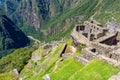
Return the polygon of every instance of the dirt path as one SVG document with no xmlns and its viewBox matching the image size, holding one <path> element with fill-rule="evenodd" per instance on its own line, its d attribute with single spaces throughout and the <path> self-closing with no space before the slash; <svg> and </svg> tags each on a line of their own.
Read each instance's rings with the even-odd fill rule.
<svg viewBox="0 0 120 80">
<path fill-rule="evenodd" d="M 35 38 L 31 36 L 26 36 L 29 38 L 38 43 L 42 43 L 37 39 L 35 39 Z"/>
</svg>

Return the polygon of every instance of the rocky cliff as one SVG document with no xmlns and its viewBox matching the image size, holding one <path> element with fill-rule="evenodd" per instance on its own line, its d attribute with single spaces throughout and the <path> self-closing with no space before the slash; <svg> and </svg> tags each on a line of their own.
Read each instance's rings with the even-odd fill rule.
<svg viewBox="0 0 120 80">
<path fill-rule="evenodd" d="M 65 10 L 76 4 L 78 4 L 76 3 L 80 1 L 78 0 L 33 0 L 35 1 L 31 0 L 23 0 L 20 5 L 18 9 L 18 10 L 21 14 L 21 17 L 22 15 L 24 21 L 33 26 L 37 29 L 42 26 L 53 17 L 57 16 L 58 15 L 64 11 Z"/>
<path fill-rule="evenodd" d="M 1 8 L 3 10 L 5 14 L 9 15 L 13 20 L 15 22 L 19 24 L 20 20 L 22 24 L 22 20 L 23 21 L 31 25 L 32 26 L 33 26 L 37 29 L 42 26 L 50 19 L 53 17 L 57 16 L 58 15 L 67 9 L 71 7 L 74 7 L 78 5 L 78 3 L 82 0 L 33 0 L 35 1 L 31 0 L 10 0 L 12 1 L 8 0 L 5 0 L 2 5 Z"/>
</svg>

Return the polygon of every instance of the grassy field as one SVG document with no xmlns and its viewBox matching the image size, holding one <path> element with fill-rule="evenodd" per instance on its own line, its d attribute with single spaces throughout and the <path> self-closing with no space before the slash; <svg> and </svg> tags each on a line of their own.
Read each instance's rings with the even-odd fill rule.
<svg viewBox="0 0 120 80">
<path fill-rule="evenodd" d="M 120 68 L 115 67 L 103 61 L 95 60 L 94 60 L 91 62 L 83 68 L 82 69 L 78 71 L 69 78 L 69 80 L 109 80 L 107 79 L 113 75 L 117 74 L 120 70 Z"/>
<path fill-rule="evenodd" d="M 51 80 L 68 80 L 70 76 L 76 72 L 76 71 L 81 69 L 83 66 L 84 65 L 76 61 L 72 58 L 70 58 L 64 61 L 59 64 L 58 69 L 50 74 Z"/>
</svg>

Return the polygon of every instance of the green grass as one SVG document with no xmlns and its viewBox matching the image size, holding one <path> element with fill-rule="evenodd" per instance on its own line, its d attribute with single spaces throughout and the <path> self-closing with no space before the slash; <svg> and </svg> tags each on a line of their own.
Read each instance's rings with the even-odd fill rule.
<svg viewBox="0 0 120 80">
<path fill-rule="evenodd" d="M 115 67 L 103 61 L 98 60 L 94 60 L 91 62 L 83 68 L 82 69 L 78 71 L 69 78 L 69 80 L 109 80 L 107 79 L 113 75 L 117 74 L 120 70 L 120 68 Z"/>
<path fill-rule="evenodd" d="M 23 77 L 26 76 L 28 77 L 24 80 L 31 80 L 35 79 L 38 80 L 42 80 L 42 77 L 46 74 L 51 72 L 57 60 L 58 61 L 60 59 L 59 54 L 58 54 L 61 49 L 63 45 L 64 44 L 59 44 L 59 45 L 53 53 L 48 54 L 47 58 L 44 57 L 39 60 L 39 61 L 41 65 L 42 66 L 37 66 L 35 62 L 34 61 L 30 61 L 24 68 L 21 73 L 22 78 Z M 33 71 L 34 72 L 37 72 L 38 74 L 39 75 L 34 75 Z"/>
<path fill-rule="evenodd" d="M 72 58 L 68 58 L 70 59 L 65 60 L 65 64 L 64 61 L 59 64 L 58 69 L 54 72 L 53 72 L 50 74 L 51 80 L 68 80 L 68 78 L 78 70 L 82 68 L 83 66 L 83 65 L 76 61 Z M 66 63 L 66 61 L 67 61 L 67 62 Z"/>
<path fill-rule="evenodd" d="M 103 4 L 100 4 L 99 9 L 98 8 L 97 13 L 94 17 L 94 19 L 98 21 L 104 25 L 109 21 L 115 21 L 120 22 L 120 15 L 119 17 L 120 11 L 120 4 L 119 6 L 120 2 L 119 0 L 108 0 L 110 1 L 106 0 L 101 0 L 102 2 L 101 3 Z M 114 18 L 114 19 L 113 20 L 113 18 Z"/>
<path fill-rule="evenodd" d="M 70 36 L 71 31 L 72 31 L 74 26 L 77 22 L 76 23 L 76 19 L 74 19 L 75 16 L 81 16 L 85 17 L 81 20 L 82 23 L 85 19 L 86 21 L 90 16 L 94 14 L 94 13 L 97 9 L 99 7 L 96 7 L 96 5 L 99 6 L 97 5 L 99 1 L 95 0 L 85 0 L 83 1 L 77 6 L 73 8 L 68 9 L 60 14 L 60 15 L 57 16 L 48 21 L 45 25 L 42 26 L 40 30 L 44 30 L 48 31 L 48 35 L 47 36 L 45 35 L 40 31 L 39 35 L 41 36 L 40 39 L 41 40 L 48 42 L 52 40 L 59 40 L 63 38 L 63 37 L 67 37 Z M 70 21 L 68 25 L 66 27 L 66 20 L 69 19 Z M 55 33 L 53 33 L 49 30 L 54 30 Z M 57 24 L 59 24 L 62 26 L 57 26 Z M 71 20 L 72 18 L 75 20 Z M 67 30 L 65 29 L 63 28 L 67 28 Z"/>
<path fill-rule="evenodd" d="M 41 65 L 41 66 L 45 68 L 45 70 L 41 72 L 38 79 L 39 80 L 39 78 L 43 77 L 43 75 L 44 75 L 51 72 L 56 62 L 60 59 L 59 54 L 58 54 L 62 47 L 62 44 L 60 44 L 57 48 L 54 53 L 53 52 L 51 56 L 50 54 L 50 57 L 44 61 Z"/>
<path fill-rule="evenodd" d="M 17 49 L 10 54 L 6 56 L 1 59 L 0 60 L 0 73 L 8 72 L 14 69 L 18 69 L 16 70 L 21 71 L 23 68 L 27 63 L 30 58 L 33 51 L 37 49 L 37 47 L 33 47 L 29 46 L 28 47 Z"/>
<path fill-rule="evenodd" d="M 81 45 L 80 45 L 76 47 L 77 50 L 75 55 L 78 56 L 80 56 L 80 53 L 82 49 L 86 47 L 87 46 Z"/>
<path fill-rule="evenodd" d="M 0 74 L 0 80 L 17 80 L 17 76 L 15 74 L 11 73 L 3 73 L 5 74 Z"/>
<path fill-rule="evenodd" d="M 103 61 L 98 60 L 94 60 L 92 61 L 88 64 L 84 66 L 84 65 L 80 63 L 75 60 L 74 60 L 73 56 L 71 56 L 66 59 L 64 59 L 60 58 L 58 54 L 61 49 L 63 44 L 60 44 L 55 51 L 56 52 L 54 52 L 47 56 L 49 57 L 43 59 L 43 60 L 41 59 L 39 60 L 41 64 L 41 66 L 37 66 L 35 62 L 33 61 L 30 62 L 28 66 L 27 64 L 23 70 L 22 69 L 21 75 L 22 77 L 26 76 L 28 77 L 24 80 L 35 80 L 33 79 L 39 80 L 43 80 L 43 76 L 47 74 L 49 74 L 51 79 L 52 80 L 109 80 L 107 79 L 113 75 L 117 74 L 120 70 L 120 68 L 115 67 Z M 86 46 L 77 46 L 77 50 L 78 52 L 82 50 L 81 49 L 85 47 Z M 37 74 L 36 76 L 34 73 L 35 71 Z M 32 64 L 32 67 L 29 66 Z"/>
<path fill-rule="evenodd" d="M 50 34 L 46 37 L 42 38 L 45 40 L 47 40 L 49 35 L 50 36 L 51 36 L 48 41 L 61 39 L 64 35 L 65 36 L 67 35 L 63 33 L 64 31 L 63 26 L 55 26 L 59 23 L 60 24 L 64 23 L 66 19 L 68 19 L 72 18 L 76 16 L 84 16 L 84 19 L 80 21 L 82 22 L 86 20 L 89 20 L 92 15 L 95 14 L 95 16 L 93 18 L 98 21 L 104 25 L 109 21 L 115 21 L 120 22 L 120 17 L 119 15 L 120 11 L 119 7 L 120 8 L 119 4 L 120 2 L 119 0 L 85 0 L 83 1 L 77 6 L 73 8 L 71 8 L 65 11 L 58 16 L 52 19 L 45 24 L 41 29 L 45 30 L 49 29 L 53 29 L 57 27 L 57 29 L 55 29 L 55 33 L 56 32 L 59 34 L 54 33 L 56 34 Z M 76 22 L 72 21 L 71 20 L 70 24 L 76 24 Z M 71 27 L 67 26 L 68 29 Z M 70 28 L 73 29 L 73 28 L 74 27 Z M 69 32 L 71 31 L 70 29 Z M 66 31 L 65 33 L 67 33 Z M 41 35 L 43 35 L 42 33 Z M 106 13 L 107 12 L 109 13 Z M 116 19 L 113 19 L 114 18 Z"/>
<path fill-rule="evenodd" d="M 66 44 L 69 46 L 71 46 L 73 41 L 71 40 L 73 39 L 68 39 L 67 41 L 66 39 Z"/>
</svg>

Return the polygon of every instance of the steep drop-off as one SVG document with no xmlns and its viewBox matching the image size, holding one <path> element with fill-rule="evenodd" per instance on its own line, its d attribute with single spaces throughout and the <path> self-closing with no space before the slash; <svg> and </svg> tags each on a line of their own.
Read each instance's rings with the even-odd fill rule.
<svg viewBox="0 0 120 80">
<path fill-rule="evenodd" d="M 5 50 L 16 48 L 22 47 L 26 46 L 29 42 L 29 40 L 23 32 L 7 17 L 8 16 L 2 15 L 0 17 L 0 50 L 1 52 Z M 6 54 L 4 53 L 2 54 L 0 54 L 0 57 L 4 56 Z"/>
</svg>

